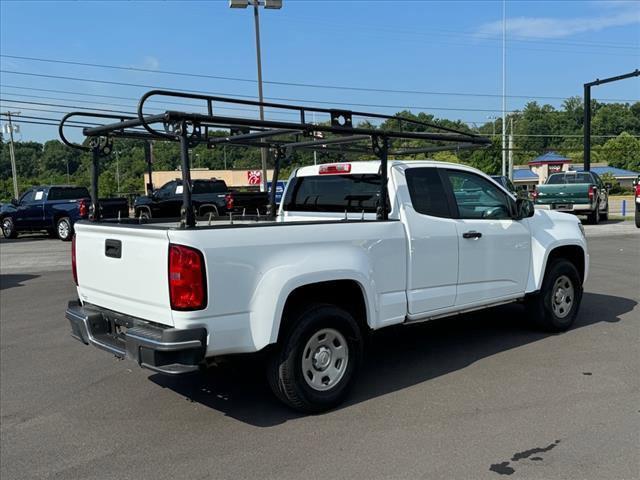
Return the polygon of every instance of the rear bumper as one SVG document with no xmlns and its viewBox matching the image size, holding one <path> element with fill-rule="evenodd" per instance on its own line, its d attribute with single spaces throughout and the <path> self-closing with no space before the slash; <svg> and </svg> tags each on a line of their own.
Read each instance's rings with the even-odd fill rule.
<svg viewBox="0 0 640 480">
<path fill-rule="evenodd" d="M 137 319 L 91 305 L 82 306 L 76 300 L 69 303 L 65 316 L 71 324 L 72 336 L 86 345 L 92 345 L 122 358 L 128 358 L 137 362 L 140 366 L 162 374 L 175 375 L 197 371 L 204 360 L 207 338 L 206 328 L 179 329 L 159 327 Z"/>
</svg>

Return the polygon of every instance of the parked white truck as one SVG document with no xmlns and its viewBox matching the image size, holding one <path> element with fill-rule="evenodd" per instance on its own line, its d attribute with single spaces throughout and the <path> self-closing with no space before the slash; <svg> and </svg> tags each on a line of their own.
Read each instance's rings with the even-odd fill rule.
<svg viewBox="0 0 640 480">
<path fill-rule="evenodd" d="M 380 161 L 327 164 L 300 168 L 291 175 L 276 218 L 265 221 L 232 221 L 179 229 L 173 224 L 125 224 L 83 221 L 76 224 L 73 245 L 73 267 L 79 301 L 70 302 L 66 315 L 76 338 L 160 373 L 177 374 L 195 371 L 222 356 L 267 351 L 267 374 L 274 393 L 290 407 L 312 413 L 332 408 L 344 399 L 360 365 L 366 335 L 371 331 L 398 324 L 409 324 L 513 302 L 525 302 L 526 312 L 545 330 L 564 331 L 572 325 L 579 308 L 590 259 L 581 223 L 574 216 L 552 211 L 534 211 L 531 201 L 516 198 L 483 173 L 463 165 L 424 161 L 388 161 L 388 219 L 376 218 L 382 176 Z"/>
</svg>

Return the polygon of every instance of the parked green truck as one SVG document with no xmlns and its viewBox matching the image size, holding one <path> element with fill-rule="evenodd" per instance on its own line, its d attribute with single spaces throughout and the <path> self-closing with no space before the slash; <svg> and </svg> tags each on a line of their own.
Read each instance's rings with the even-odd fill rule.
<svg viewBox="0 0 640 480">
<path fill-rule="evenodd" d="M 538 208 L 550 209 L 580 215 L 586 215 L 590 223 L 597 224 L 601 220 L 607 220 L 609 212 L 608 188 L 597 174 L 592 172 L 583 172 L 570 171 L 561 173 L 556 173 L 549 176 L 545 184 L 537 186 L 533 194 L 534 202 Z"/>
</svg>

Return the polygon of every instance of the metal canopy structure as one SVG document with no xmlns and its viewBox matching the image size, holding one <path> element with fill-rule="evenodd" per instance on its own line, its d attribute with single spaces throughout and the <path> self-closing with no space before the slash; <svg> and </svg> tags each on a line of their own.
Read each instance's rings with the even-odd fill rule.
<svg viewBox="0 0 640 480">
<path fill-rule="evenodd" d="M 92 219 L 99 220 L 98 180 L 100 158 L 110 155 L 113 150 L 113 140 L 119 138 L 180 142 L 182 180 L 184 185 L 180 224 L 182 228 L 193 228 L 196 223 L 191 198 L 191 186 L 189 149 L 202 144 L 214 149 L 219 145 L 260 148 L 267 147 L 273 153 L 274 167 L 270 197 L 269 215 L 275 218 L 275 190 L 281 166 L 290 160 L 296 150 L 365 154 L 369 154 L 380 160 L 381 187 L 377 210 L 377 218 L 385 221 L 388 217 L 387 202 L 388 156 L 399 156 L 446 150 L 455 150 L 483 147 L 492 142 L 486 137 L 412 119 L 375 113 L 264 102 L 162 90 L 152 90 L 142 96 L 137 106 L 137 116 L 117 115 L 100 113 L 72 112 L 63 117 L 59 126 L 59 134 L 62 141 L 70 147 L 92 152 L 93 158 L 91 179 Z M 160 114 L 145 115 L 145 106 L 151 97 L 156 103 L 159 97 L 185 99 L 194 102 L 194 111 L 205 111 L 201 113 L 168 110 Z M 219 109 L 245 109 L 268 109 L 275 115 L 289 115 L 293 120 L 265 120 L 217 114 Z M 89 141 L 81 145 L 71 142 L 65 135 L 65 124 L 76 116 L 88 120 L 82 132 Z M 391 121 L 397 129 L 378 128 L 372 122 Z M 423 141 L 428 145 L 406 148 L 406 141 Z M 313 117 L 321 118 L 321 123 L 310 122 Z M 96 119 L 104 124 L 96 126 Z"/>
</svg>

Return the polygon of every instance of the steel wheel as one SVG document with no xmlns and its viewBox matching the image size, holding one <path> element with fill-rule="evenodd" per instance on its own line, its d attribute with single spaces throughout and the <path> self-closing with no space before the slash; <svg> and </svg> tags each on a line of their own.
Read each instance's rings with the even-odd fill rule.
<svg viewBox="0 0 640 480">
<path fill-rule="evenodd" d="M 304 348 L 301 360 L 303 375 L 307 384 L 313 389 L 319 391 L 326 391 L 338 384 L 346 372 L 349 358 L 348 344 L 344 336 L 339 331 L 330 328 L 320 330 L 310 337 Z"/>
<path fill-rule="evenodd" d="M 575 298 L 573 285 L 570 279 L 567 276 L 563 275 L 558 277 L 554 284 L 551 297 L 552 303 L 552 310 L 557 317 L 562 319 L 566 317 L 570 312 Z"/>
</svg>

